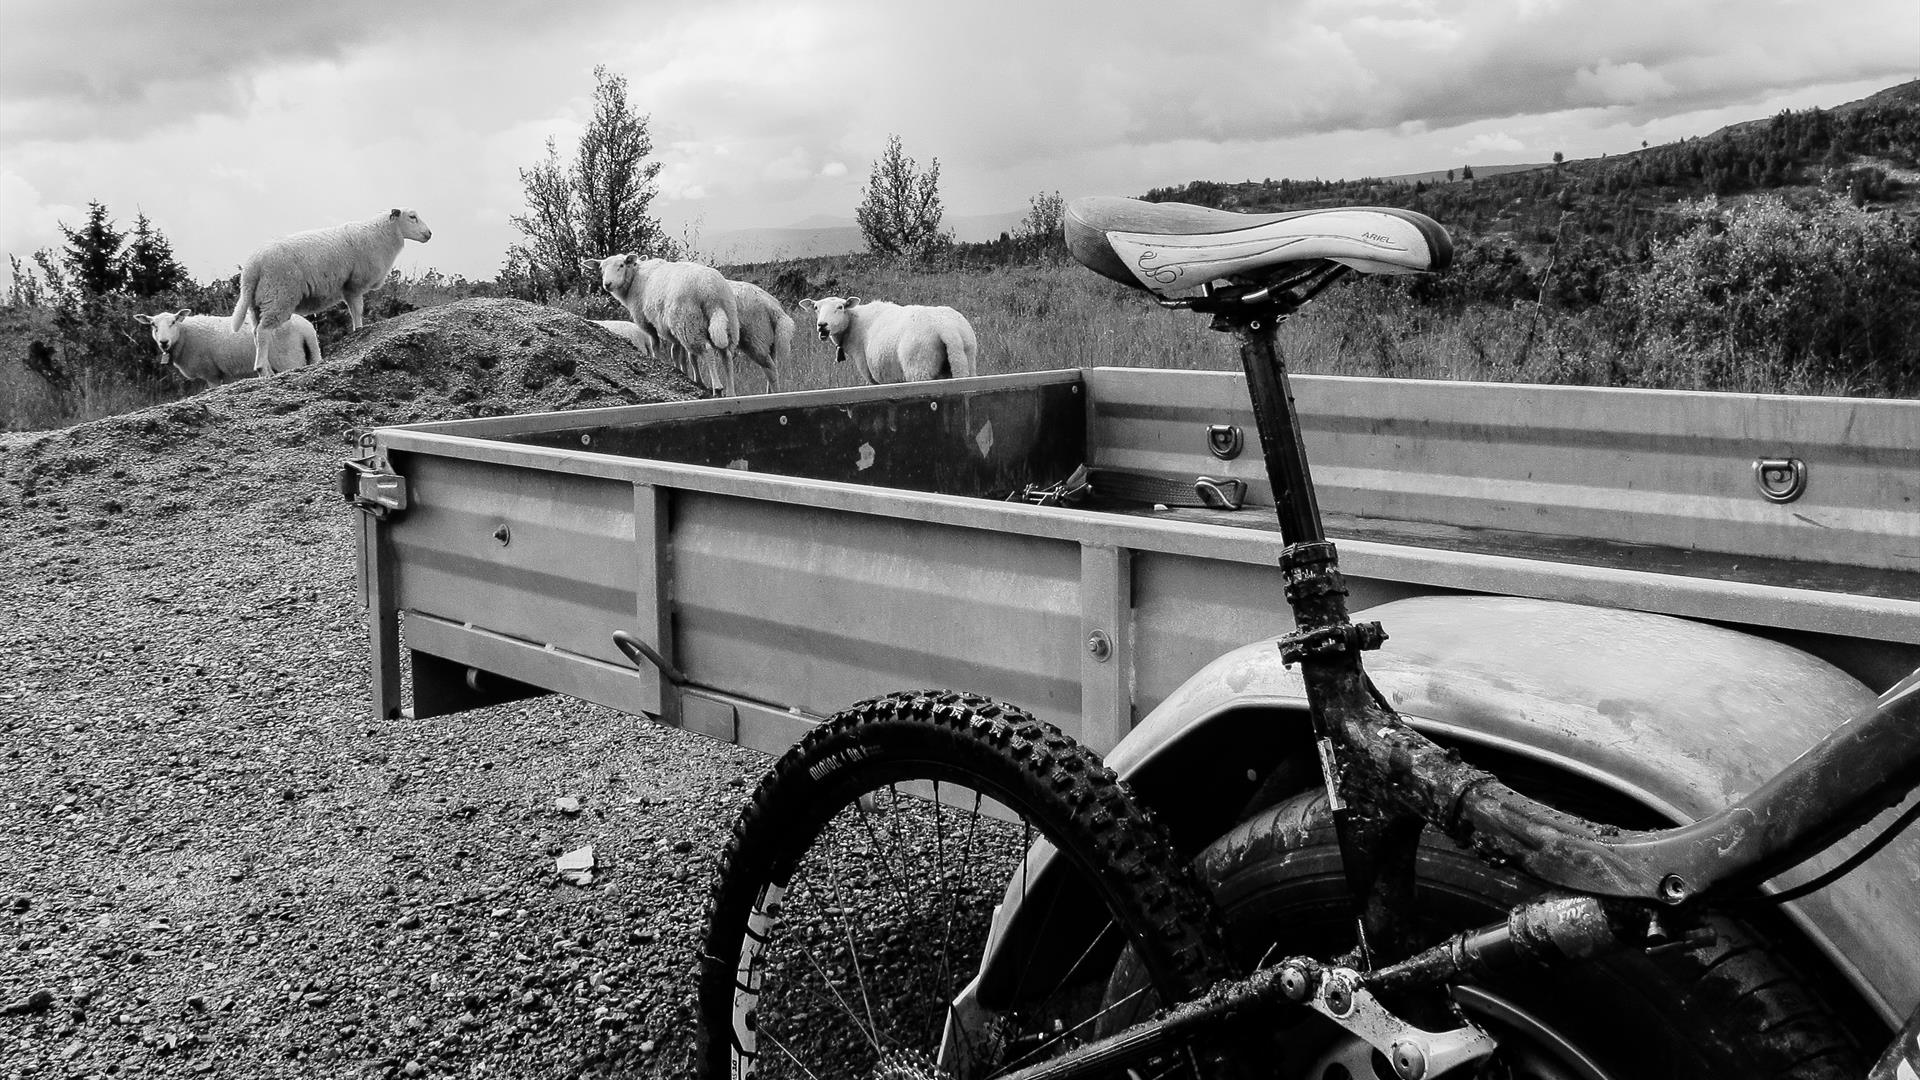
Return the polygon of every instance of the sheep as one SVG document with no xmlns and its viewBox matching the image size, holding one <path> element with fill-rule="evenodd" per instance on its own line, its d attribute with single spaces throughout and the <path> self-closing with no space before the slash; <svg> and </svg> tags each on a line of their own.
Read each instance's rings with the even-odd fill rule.
<svg viewBox="0 0 1920 1080">
<path fill-rule="evenodd" d="M 407 240 L 430 241 L 431 230 L 412 209 L 395 208 L 369 219 L 293 234 L 268 243 L 249 256 L 240 275 L 240 296 L 231 319 L 231 331 L 240 332 L 248 316 L 254 318 L 256 351 L 254 366 L 255 373 L 270 376 L 272 345 L 277 333 L 293 314 L 314 314 L 345 301 L 354 331 L 363 325 L 364 296 L 386 279 Z"/>
<path fill-rule="evenodd" d="M 590 320 L 595 325 L 627 342 L 650 357 L 655 347 L 655 340 L 633 322 L 625 320 Z"/>
<path fill-rule="evenodd" d="M 753 283 L 729 280 L 735 295 L 741 321 L 738 351 L 765 372 L 769 393 L 777 390 L 776 369 L 789 366 L 791 340 L 795 325 L 794 320 L 777 299 Z"/>
<path fill-rule="evenodd" d="M 255 375 L 256 347 L 251 327 L 235 333 L 224 316 L 193 315 L 188 307 L 178 311 L 135 315 L 137 322 L 149 326 L 163 363 L 169 363 L 185 378 L 202 380 L 213 386 Z M 321 362 L 321 350 L 313 323 L 297 315 L 290 317 L 275 336 L 279 351 L 275 371 L 287 371 Z"/>
<path fill-rule="evenodd" d="M 659 339 L 659 347 L 646 350 L 668 356 L 711 395 L 723 394 L 732 354 L 739 344 L 741 326 L 737 299 L 719 272 L 699 263 L 646 259 L 630 253 L 582 260 L 582 267 L 596 271 L 605 290 L 625 306 L 638 330 L 647 340 Z"/>
<path fill-rule="evenodd" d="M 863 301 L 858 297 L 827 297 L 819 300 L 803 299 L 800 306 L 814 311 L 819 338 L 836 344 L 836 361 L 844 362 L 851 356 L 869 383 L 891 383 L 948 377 L 969 377 L 975 373 L 978 345 L 972 326 L 959 311 L 946 306 L 900 305 L 885 301 Z"/>
</svg>

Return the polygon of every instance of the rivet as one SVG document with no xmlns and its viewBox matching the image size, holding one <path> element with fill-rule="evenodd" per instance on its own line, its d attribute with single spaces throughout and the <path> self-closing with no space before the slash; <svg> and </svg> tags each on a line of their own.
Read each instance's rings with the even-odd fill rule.
<svg viewBox="0 0 1920 1080">
<path fill-rule="evenodd" d="M 509 526 L 503 523 L 492 534 L 494 539 L 502 546 L 506 546 L 510 543 L 511 537 Z"/>
<path fill-rule="evenodd" d="M 1097 662 L 1106 662 L 1112 654 L 1112 643 L 1107 634 L 1102 630 L 1096 629 L 1089 634 L 1087 641 L 1087 650 L 1090 656 Z"/>
</svg>

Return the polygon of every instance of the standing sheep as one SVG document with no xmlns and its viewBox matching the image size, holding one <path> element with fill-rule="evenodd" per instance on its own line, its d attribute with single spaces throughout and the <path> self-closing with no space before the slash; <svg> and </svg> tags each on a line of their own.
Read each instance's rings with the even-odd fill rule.
<svg viewBox="0 0 1920 1080">
<path fill-rule="evenodd" d="M 353 330 L 363 326 L 364 296 L 386 279 L 407 240 L 429 241 L 432 232 L 413 210 L 396 208 L 370 219 L 292 234 L 271 242 L 249 256 L 240 276 L 240 296 L 231 320 L 231 330 L 239 332 L 250 314 L 255 321 L 255 373 L 271 374 L 272 344 L 278 330 L 292 315 L 317 313 L 345 301 Z"/>
<path fill-rule="evenodd" d="M 754 283 L 730 280 L 740 315 L 739 353 L 760 367 L 766 375 L 769 393 L 777 391 L 776 369 L 789 366 L 792 335 L 795 327 L 794 321 L 777 299 Z"/>
<path fill-rule="evenodd" d="M 184 378 L 202 380 L 213 386 L 255 375 L 256 344 L 250 329 L 234 332 L 225 317 L 193 315 L 191 309 L 183 308 L 178 311 L 135 315 L 137 322 L 149 326 L 163 363 L 170 363 Z M 289 318 L 276 335 L 275 371 L 282 372 L 320 363 L 321 353 L 316 330 L 308 320 L 296 315 Z"/>
<path fill-rule="evenodd" d="M 597 271 L 604 289 L 626 307 L 635 325 L 650 340 L 659 339 L 659 347 L 646 350 L 678 362 L 693 380 L 714 395 L 723 394 L 731 356 L 740 339 L 740 315 L 734 293 L 718 271 L 698 263 L 648 259 L 630 253 L 582 260 L 583 268 Z"/>
<path fill-rule="evenodd" d="M 852 358 L 869 383 L 891 383 L 951 377 L 969 377 L 975 373 L 978 345 L 973 328 L 959 311 L 947 306 L 899 305 L 885 301 L 862 302 L 860 298 L 825 297 L 819 300 L 803 299 L 800 306 L 814 311 L 819 338 L 835 342 L 837 362 Z"/>
</svg>

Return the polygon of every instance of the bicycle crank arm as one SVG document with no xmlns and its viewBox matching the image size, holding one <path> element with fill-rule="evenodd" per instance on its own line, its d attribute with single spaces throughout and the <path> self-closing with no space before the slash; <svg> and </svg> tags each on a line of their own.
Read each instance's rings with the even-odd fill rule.
<svg viewBox="0 0 1920 1080">
<path fill-rule="evenodd" d="M 1179 1051 L 1204 1031 L 1245 1021 L 1249 1012 L 1290 1002 L 1321 1014 L 1386 1055 L 1400 1080 L 1425 1080 L 1489 1056 L 1498 1045 L 1489 1033 L 1470 1023 L 1448 1032 L 1429 1032 L 1394 1015 L 1361 984 L 1361 974 L 1349 968 L 1323 969 L 1312 959 L 1296 958 L 1256 972 L 1242 980 L 1218 984 L 1205 995 L 1158 1017 L 1006 1076 L 1001 1080 L 1078 1080 L 1104 1075 Z"/>
</svg>

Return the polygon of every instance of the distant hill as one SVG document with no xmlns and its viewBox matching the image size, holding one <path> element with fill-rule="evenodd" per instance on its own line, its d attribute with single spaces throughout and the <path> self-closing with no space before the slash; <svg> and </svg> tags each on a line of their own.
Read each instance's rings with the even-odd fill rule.
<svg viewBox="0 0 1920 1080">
<path fill-rule="evenodd" d="M 1814 109 L 1734 124 L 1707 135 L 1620 154 L 1539 166 L 1475 166 L 1471 179 L 1461 171 L 1333 181 L 1291 179 L 1229 183 L 1199 180 L 1147 192 L 1148 200 L 1188 202 L 1251 213 L 1356 204 L 1399 206 L 1428 214 L 1446 226 L 1462 249 L 1482 249 L 1474 258 L 1518 259 L 1537 269 L 1556 251 L 1576 255 L 1559 260 L 1555 287 L 1580 292 L 1609 266 L 1644 258 L 1648 245 L 1685 225 L 1673 209 L 1676 203 L 1710 196 L 1737 198 L 1763 192 L 1805 195 L 1822 189 L 1898 213 L 1920 213 L 1920 79 L 1826 110 Z"/>
<path fill-rule="evenodd" d="M 725 230 L 700 239 L 700 246 L 720 264 L 740 264 L 847 254 L 866 250 L 862 233 L 853 219 L 816 215 L 784 227 Z M 1011 211 L 993 214 L 950 217 L 945 221 L 959 243 L 989 242 L 1017 225 L 1026 211 Z"/>
</svg>

